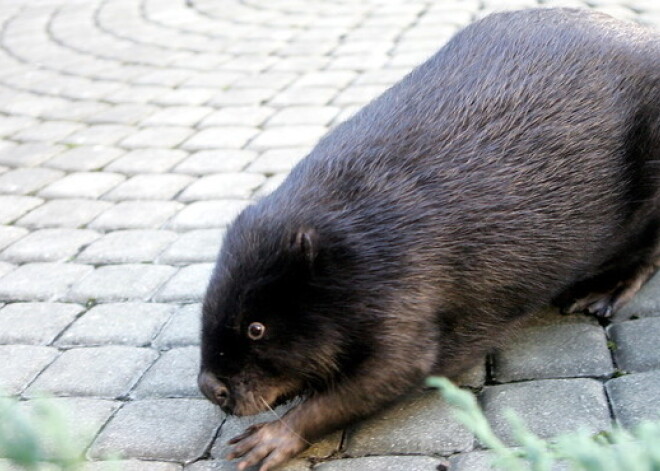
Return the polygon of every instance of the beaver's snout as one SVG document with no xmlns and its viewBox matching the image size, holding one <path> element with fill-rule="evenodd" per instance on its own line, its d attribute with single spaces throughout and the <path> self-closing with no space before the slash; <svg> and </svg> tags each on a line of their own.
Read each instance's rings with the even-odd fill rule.
<svg viewBox="0 0 660 471">
<path fill-rule="evenodd" d="M 207 399 L 219 406 L 227 413 L 231 413 L 232 406 L 232 402 L 228 386 L 211 373 L 207 371 L 201 371 L 198 377 L 198 387 Z"/>
</svg>

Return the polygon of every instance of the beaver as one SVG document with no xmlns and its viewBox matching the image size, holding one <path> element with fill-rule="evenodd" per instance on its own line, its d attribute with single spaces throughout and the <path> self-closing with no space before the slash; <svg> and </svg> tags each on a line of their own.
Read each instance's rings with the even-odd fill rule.
<svg viewBox="0 0 660 471">
<path fill-rule="evenodd" d="M 420 385 L 430 373 L 454 377 L 492 349 L 516 322 L 547 304 L 560 304 L 566 311 L 608 316 L 631 297 L 655 270 L 660 226 L 660 34 L 598 13 L 568 9 L 534 9 L 490 15 L 458 32 L 439 52 L 322 139 L 274 192 L 246 208 L 228 227 L 203 303 L 199 387 L 206 397 L 230 414 L 251 416 L 299 395 L 304 399 L 277 421 L 252 426 L 233 440 L 229 459 L 243 457 L 238 469 L 261 463 L 260 471 L 269 471 L 303 450 L 310 441 L 371 414 Z"/>
</svg>

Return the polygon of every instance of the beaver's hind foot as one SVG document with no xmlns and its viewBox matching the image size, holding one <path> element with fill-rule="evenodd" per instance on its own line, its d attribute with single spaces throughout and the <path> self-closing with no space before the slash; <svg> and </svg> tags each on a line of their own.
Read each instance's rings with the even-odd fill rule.
<svg viewBox="0 0 660 471">
<path fill-rule="evenodd" d="M 658 261 L 640 265 L 635 271 L 626 273 L 625 277 L 616 281 L 614 271 L 604 275 L 588 280 L 579 283 L 569 290 L 569 294 L 563 295 L 557 303 L 564 314 L 584 313 L 603 319 L 609 318 L 635 295 L 654 273 L 658 267 Z"/>
</svg>

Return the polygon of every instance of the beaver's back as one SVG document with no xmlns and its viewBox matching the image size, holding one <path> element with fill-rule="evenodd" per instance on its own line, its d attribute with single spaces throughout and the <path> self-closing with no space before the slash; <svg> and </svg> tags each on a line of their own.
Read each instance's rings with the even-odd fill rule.
<svg viewBox="0 0 660 471">
<path fill-rule="evenodd" d="M 331 133 L 299 164 L 273 198 L 292 218 L 306 218 L 323 227 L 357 235 L 367 252 L 394 259 L 414 271 L 418 259 L 427 273 L 453 266 L 476 271 L 479 265 L 491 271 L 503 266 L 517 276 L 539 276 L 539 267 L 557 282 L 593 268 L 621 249 L 647 221 L 645 214 L 657 199 L 657 167 L 648 161 L 657 159 L 660 95 L 659 36 L 634 25 L 626 26 L 604 15 L 555 8 L 493 15 L 457 34 L 439 53 Z M 547 277 L 538 282 L 552 286 Z"/>
</svg>

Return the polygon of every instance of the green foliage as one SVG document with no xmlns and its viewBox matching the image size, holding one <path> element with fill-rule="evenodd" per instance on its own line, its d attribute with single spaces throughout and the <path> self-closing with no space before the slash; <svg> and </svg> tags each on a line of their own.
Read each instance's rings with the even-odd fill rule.
<svg viewBox="0 0 660 471">
<path fill-rule="evenodd" d="M 15 399 L 3 398 L 0 401 L 0 457 L 4 457 L 14 464 L 31 471 L 36 470 L 45 463 L 51 464 L 57 469 L 64 471 L 74 471 L 78 469 L 82 461 L 80 444 L 73 438 L 67 429 L 65 417 L 62 411 L 46 400 L 39 400 L 31 401 L 31 413 L 27 414 Z"/>
<path fill-rule="evenodd" d="M 494 452 L 495 458 L 493 464 L 496 468 L 514 471 L 550 471 L 555 464 L 562 462 L 568 463 L 573 471 L 660 471 L 660 422 L 646 422 L 641 424 L 631 432 L 618 428 L 611 431 L 594 434 L 584 431 L 567 434 L 554 438 L 551 442 L 543 439 L 529 431 L 513 411 L 506 411 L 505 418 L 509 424 L 519 448 L 515 450 L 508 449 L 494 433 L 478 404 L 473 394 L 458 388 L 445 378 L 428 378 L 427 384 L 439 390 L 446 401 L 454 408 L 457 419 L 473 432 L 480 441 Z"/>
</svg>

